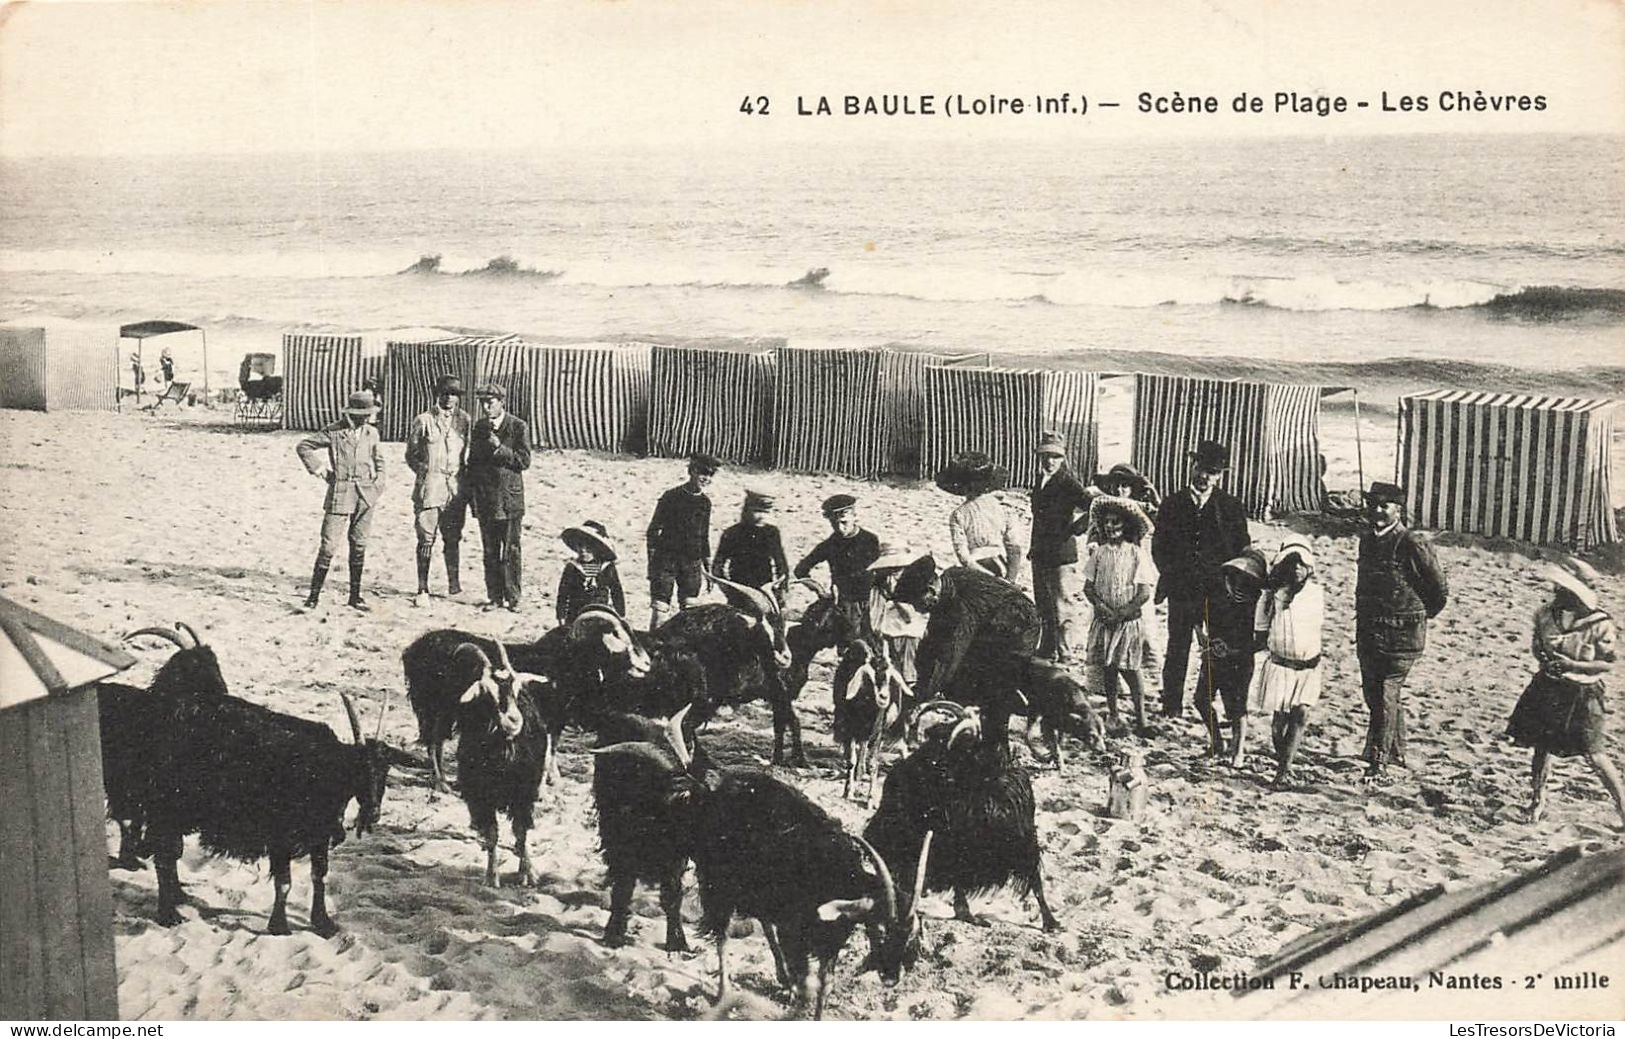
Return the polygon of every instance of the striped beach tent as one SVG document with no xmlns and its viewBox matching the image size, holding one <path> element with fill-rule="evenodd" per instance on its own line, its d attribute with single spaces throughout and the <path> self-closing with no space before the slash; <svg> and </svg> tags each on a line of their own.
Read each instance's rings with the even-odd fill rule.
<svg viewBox="0 0 1625 1039">
<path fill-rule="evenodd" d="M 70 410 L 115 410 L 118 405 L 119 342 L 117 329 L 62 322 L 36 326 L 0 326 L 0 408 L 47 411 Z"/>
<path fill-rule="evenodd" d="M 531 346 L 527 354 L 525 380 L 530 406 L 525 416 L 538 446 L 640 454 L 646 451 L 650 377 L 650 348 L 647 344 L 591 343 L 586 344 Z"/>
<path fill-rule="evenodd" d="M 918 472 L 923 478 L 931 477 L 961 451 L 982 451 L 1009 470 L 1013 485 L 1030 487 L 1037 479 L 1035 447 L 1042 431 L 1059 431 L 1067 438 L 1069 463 L 1077 473 L 1092 474 L 1098 456 L 1097 374 L 1073 370 L 1041 370 L 963 365 L 959 366 L 925 366 L 925 410 Z"/>
<path fill-rule="evenodd" d="M 282 341 L 284 384 L 283 428 L 295 430 L 318 430 L 336 420 L 350 393 L 360 388 L 366 379 L 384 377 L 387 341 L 373 334 L 325 332 L 283 334 Z"/>
<path fill-rule="evenodd" d="M 930 367 L 987 366 L 990 362 L 988 353 L 957 353 L 929 352 L 881 348 L 881 391 L 883 404 L 882 453 L 889 461 L 888 472 L 913 475 L 919 471 L 921 445 L 925 423 L 926 405 L 926 369 Z"/>
<path fill-rule="evenodd" d="M 469 401 L 478 385 L 492 381 L 507 389 L 506 406 L 511 412 L 524 418 L 529 414 L 531 403 L 526 366 L 528 346 L 517 334 L 453 335 L 427 339 L 391 339 L 387 342 L 382 409 L 379 418 L 379 434 L 384 441 L 401 442 L 407 438 L 413 418 L 427 409 L 434 399 L 434 386 L 442 375 L 457 375 L 462 381 Z M 464 410 L 474 411 L 467 403 Z"/>
<path fill-rule="evenodd" d="M 1505 537 L 1528 542 L 1585 548 L 1619 540 L 1611 499 L 1611 450 L 1617 401 L 1462 391 L 1433 391 L 1400 397 L 1396 477 L 1406 490 L 1409 515 L 1418 526 Z"/>
<path fill-rule="evenodd" d="M 1319 441 L 1319 413 L 1322 387 L 1188 377 L 1136 374 L 1131 455 L 1134 466 L 1165 494 L 1183 485 L 1190 473 L 1189 452 L 1207 438 L 1229 446 L 1232 467 L 1224 484 L 1255 518 L 1290 512 L 1318 511 L 1323 505 Z"/>
<path fill-rule="evenodd" d="M 774 350 L 748 351 L 660 345 L 651 348 L 648 436 L 650 455 L 681 458 L 702 450 L 734 464 L 766 464 L 771 445 L 770 431 L 776 367 Z"/>
</svg>

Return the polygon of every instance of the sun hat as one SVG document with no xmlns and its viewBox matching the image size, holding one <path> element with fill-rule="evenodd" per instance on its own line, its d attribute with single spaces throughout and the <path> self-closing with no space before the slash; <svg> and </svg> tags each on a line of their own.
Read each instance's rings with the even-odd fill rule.
<svg viewBox="0 0 1625 1039">
<path fill-rule="evenodd" d="M 1107 513 L 1115 513 L 1123 518 L 1125 525 L 1125 540 L 1138 543 L 1142 541 L 1154 531 L 1152 522 L 1138 502 L 1128 498 L 1100 494 L 1090 503 L 1089 518 L 1089 529 L 1091 533 L 1097 532 Z"/>
<path fill-rule="evenodd" d="M 985 453 L 977 451 L 967 451 L 959 454 L 946 466 L 937 472 L 934 478 L 936 486 L 948 493 L 956 496 L 975 497 L 1007 487 L 1009 482 L 1009 472 L 1006 467 L 998 465 Z"/>
<path fill-rule="evenodd" d="M 447 394 L 463 395 L 464 391 L 463 385 L 459 377 L 454 375 L 442 375 L 437 379 L 434 392 L 436 396 Z"/>
<path fill-rule="evenodd" d="M 559 537 L 571 550 L 577 550 L 584 545 L 593 551 L 603 561 L 615 561 L 618 555 L 609 539 L 606 527 L 602 523 L 592 520 L 587 520 L 576 526 L 565 529 Z"/>
<path fill-rule="evenodd" d="M 1091 482 L 1097 487 L 1103 489 L 1125 483 L 1130 485 L 1133 489 L 1131 493 L 1141 493 L 1149 487 L 1149 481 L 1132 466 L 1126 463 L 1118 463 L 1105 472 L 1095 474 Z"/>
<path fill-rule="evenodd" d="M 821 511 L 826 518 L 834 518 L 842 514 L 855 509 L 858 500 L 855 496 L 848 494 L 836 494 L 826 499 L 822 504 Z"/>
<path fill-rule="evenodd" d="M 1239 555 L 1224 562 L 1221 566 L 1221 571 L 1227 570 L 1246 575 L 1254 580 L 1261 586 L 1267 583 L 1268 569 L 1266 560 L 1262 552 L 1254 548 L 1249 548 Z"/>
<path fill-rule="evenodd" d="M 1570 591 L 1580 603 L 1589 610 L 1597 610 L 1600 600 L 1596 587 L 1601 578 L 1598 572 L 1588 564 L 1577 558 L 1565 556 L 1548 563 L 1542 569 L 1542 577 L 1553 585 Z"/>
<path fill-rule="evenodd" d="M 1066 453 L 1066 442 L 1063 435 L 1054 431 L 1045 431 L 1041 434 L 1035 450 L 1038 455 L 1051 455 L 1065 458 Z"/>
<path fill-rule="evenodd" d="M 903 568 L 919 559 L 923 553 L 906 545 L 887 542 L 881 544 L 879 556 L 867 567 L 867 571 L 883 571 Z"/>
<path fill-rule="evenodd" d="M 476 391 L 476 397 L 481 400 L 490 399 L 506 400 L 506 388 L 499 384 L 491 383 L 486 383 L 479 386 Z"/>
<path fill-rule="evenodd" d="M 1230 467 L 1230 450 L 1228 446 L 1212 440 L 1203 440 L 1198 443 L 1196 450 L 1187 453 L 1198 467 L 1210 471 L 1227 471 Z"/>
<path fill-rule="evenodd" d="M 344 414 L 360 416 L 369 416 L 375 413 L 378 409 L 374 396 L 371 390 L 362 389 L 351 393 L 346 406 L 342 409 Z"/>
</svg>

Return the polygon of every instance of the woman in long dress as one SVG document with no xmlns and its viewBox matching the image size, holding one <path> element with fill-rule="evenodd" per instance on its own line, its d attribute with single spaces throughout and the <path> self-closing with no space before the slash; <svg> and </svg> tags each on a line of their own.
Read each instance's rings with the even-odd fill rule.
<svg viewBox="0 0 1625 1039">
<path fill-rule="evenodd" d="M 1321 660 L 1324 595 L 1322 587 L 1314 579 L 1315 559 L 1307 544 L 1290 540 L 1279 549 L 1272 564 L 1269 587 L 1259 600 L 1254 627 L 1262 636 L 1265 652 L 1254 674 L 1250 711 L 1269 713 L 1272 719 L 1272 738 L 1278 762 L 1274 785 L 1284 789 L 1292 783 L 1292 767 L 1311 708 L 1321 697 Z"/>
</svg>

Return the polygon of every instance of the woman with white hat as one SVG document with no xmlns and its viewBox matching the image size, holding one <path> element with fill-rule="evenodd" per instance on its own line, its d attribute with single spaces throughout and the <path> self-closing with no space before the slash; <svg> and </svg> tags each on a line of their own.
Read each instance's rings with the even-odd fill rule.
<svg viewBox="0 0 1625 1039">
<path fill-rule="evenodd" d="M 1612 796 L 1623 822 L 1625 818 L 1625 797 L 1618 772 L 1604 752 L 1606 706 L 1604 678 L 1616 658 L 1617 629 L 1611 617 L 1600 608 L 1597 572 L 1579 559 L 1566 558 L 1544 568 L 1543 575 L 1552 584 L 1552 599 L 1538 608 L 1534 614 L 1532 648 L 1539 669 L 1516 704 L 1506 732 L 1520 746 L 1533 747 L 1531 800 L 1528 811 L 1529 822 L 1537 821 L 1544 815 L 1551 756 L 1584 756 Z"/>
</svg>

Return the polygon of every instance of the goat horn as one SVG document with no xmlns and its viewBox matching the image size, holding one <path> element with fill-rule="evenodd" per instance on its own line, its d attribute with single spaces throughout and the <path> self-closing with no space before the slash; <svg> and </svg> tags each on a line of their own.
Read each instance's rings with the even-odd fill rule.
<svg viewBox="0 0 1625 1039">
<path fill-rule="evenodd" d="M 912 896 L 910 904 L 912 913 L 917 913 L 918 903 L 924 892 L 927 873 L 927 862 L 934 835 L 934 830 L 928 830 L 922 842 L 920 855 L 917 864 Z"/>
<path fill-rule="evenodd" d="M 470 652 L 478 658 L 487 674 L 493 669 L 490 659 L 481 647 L 471 642 L 462 642 L 453 650 L 453 656 L 463 655 Z"/>
<path fill-rule="evenodd" d="M 192 645 L 185 648 L 195 648 L 201 644 L 201 640 L 194 629 L 190 625 L 183 621 L 177 621 L 176 626 L 177 630 L 181 631 L 191 639 Z"/>
<path fill-rule="evenodd" d="M 921 720 L 928 714 L 940 712 L 948 713 L 956 720 L 964 718 L 967 712 L 963 706 L 953 701 L 939 699 L 928 701 L 918 706 L 913 713 L 909 725 L 909 738 L 911 743 L 918 739 L 919 729 Z"/>
<path fill-rule="evenodd" d="M 345 708 L 350 723 L 355 744 L 359 746 L 364 743 L 359 715 L 353 699 L 348 693 L 341 693 L 341 699 Z"/>
<path fill-rule="evenodd" d="M 820 599 L 833 599 L 833 590 L 816 579 L 807 577 L 797 579 L 792 583 L 791 587 L 799 585 L 811 588 Z"/>
<path fill-rule="evenodd" d="M 738 609 L 754 613 L 762 617 L 769 617 L 779 613 L 778 606 L 771 596 L 759 589 L 732 581 L 707 572 L 711 581 L 718 586 L 731 605 Z"/>
<path fill-rule="evenodd" d="M 504 670 L 511 673 L 515 670 L 512 664 L 504 642 L 499 639 L 496 642 L 496 647 Z"/>
<path fill-rule="evenodd" d="M 382 703 L 380 708 L 374 740 L 381 739 L 385 718 L 390 705 L 392 689 L 390 686 L 386 686 Z"/>
<path fill-rule="evenodd" d="M 896 887 L 891 873 L 883 859 L 873 846 L 861 836 L 853 834 L 851 837 L 874 864 L 882 884 L 886 908 L 886 918 L 889 923 L 895 924 L 899 917 Z"/>
<path fill-rule="evenodd" d="M 175 644 L 179 649 L 184 650 L 192 647 L 187 646 L 182 636 L 175 630 L 159 626 L 139 628 L 122 636 L 124 641 L 130 641 L 142 635 L 150 635 L 162 638 Z"/>
<path fill-rule="evenodd" d="M 667 737 L 672 746 L 675 753 L 685 769 L 691 765 L 692 759 L 687 747 L 686 740 L 683 730 L 683 723 L 692 706 L 690 702 L 668 719 Z"/>
</svg>

